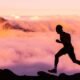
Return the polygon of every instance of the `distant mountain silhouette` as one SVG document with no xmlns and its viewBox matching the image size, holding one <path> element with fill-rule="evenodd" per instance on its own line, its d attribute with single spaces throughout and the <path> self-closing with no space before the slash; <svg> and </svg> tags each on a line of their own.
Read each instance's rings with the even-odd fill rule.
<svg viewBox="0 0 80 80">
<path fill-rule="evenodd" d="M 33 30 L 23 28 L 23 27 L 16 23 L 16 20 L 14 24 L 12 20 L 11 24 L 10 21 L 2 17 L 0 17 L 0 29 L 5 30 L 12 29 L 21 30 L 25 32 L 33 32 Z"/>
<path fill-rule="evenodd" d="M 8 21 L 2 17 L 0 17 L 0 23 L 2 23 L 6 21 Z"/>
<path fill-rule="evenodd" d="M 38 72 L 38 76 L 26 76 L 28 75 L 19 76 L 10 71 L 11 70 L 6 69 L 2 70 L 0 68 L 0 80 L 80 80 L 80 73 L 79 73 L 72 75 L 67 75 L 63 73 L 58 76 L 52 75 L 45 72 L 41 71 Z"/>
<path fill-rule="evenodd" d="M 15 24 L 13 27 L 13 29 L 21 30 L 25 32 L 35 32 L 29 29 L 26 29 L 22 28 L 19 24 Z"/>
<path fill-rule="evenodd" d="M 63 20 L 61 17 L 58 18 L 60 18 L 62 19 L 59 19 L 57 18 L 56 20 L 56 18 L 52 19 L 48 20 L 44 19 L 46 20 L 36 21 L 23 20 L 19 19 L 21 20 L 10 20 L 6 18 L 2 17 L 0 17 L 0 25 L 3 24 L 4 24 L 4 28 L 5 29 L 14 29 L 21 30 L 25 32 L 51 32 L 52 30 L 52 33 L 55 29 L 56 24 L 59 23 L 65 26 L 64 29 L 65 29 L 70 32 L 74 33 L 79 32 L 79 29 L 75 29 L 75 25 L 77 28 L 80 28 L 79 26 L 80 22 L 76 19 L 76 21 L 74 17 L 74 19 L 72 18 L 68 19 L 70 18 L 64 18 Z M 6 23 L 8 23 L 7 28 L 6 27 Z M 72 24 L 70 24 L 71 21 Z M 1 27 L 3 27 L 3 26 L 0 26 Z"/>
</svg>

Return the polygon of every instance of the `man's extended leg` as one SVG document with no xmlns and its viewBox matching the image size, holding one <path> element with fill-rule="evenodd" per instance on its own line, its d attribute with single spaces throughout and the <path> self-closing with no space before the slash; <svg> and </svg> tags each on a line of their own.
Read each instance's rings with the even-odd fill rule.
<svg viewBox="0 0 80 80">
<path fill-rule="evenodd" d="M 57 71 L 57 66 L 59 61 L 59 57 L 65 54 L 66 53 L 65 48 L 62 48 L 55 56 L 54 67 L 55 68 L 51 70 L 47 70 L 52 73 L 56 73 Z"/>
<path fill-rule="evenodd" d="M 70 54 L 68 54 L 72 61 L 75 63 L 80 65 L 80 61 L 76 59 L 74 52 L 74 49 L 71 49 L 68 53 Z"/>
</svg>

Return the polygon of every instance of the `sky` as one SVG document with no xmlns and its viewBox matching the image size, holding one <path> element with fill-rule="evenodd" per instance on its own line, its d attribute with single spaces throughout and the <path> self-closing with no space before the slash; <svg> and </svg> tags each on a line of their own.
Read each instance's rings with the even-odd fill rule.
<svg viewBox="0 0 80 80">
<path fill-rule="evenodd" d="M 0 15 L 3 16 L 9 16 L 13 15 L 24 16 L 44 16 L 47 15 L 45 16 L 58 15 L 80 15 L 80 0 L 0 0 Z"/>
</svg>

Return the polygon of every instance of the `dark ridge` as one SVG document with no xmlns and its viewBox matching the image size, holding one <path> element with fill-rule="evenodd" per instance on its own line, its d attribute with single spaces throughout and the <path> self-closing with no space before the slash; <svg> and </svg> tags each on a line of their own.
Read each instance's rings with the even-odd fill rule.
<svg viewBox="0 0 80 80">
<path fill-rule="evenodd" d="M 22 30 L 24 32 L 35 32 L 32 30 L 22 28 L 19 24 L 15 24 L 13 27 L 13 29 Z"/>
<path fill-rule="evenodd" d="M 29 76 L 25 75 L 21 76 L 15 74 L 9 70 L 7 69 L 1 70 L 0 68 L 0 80 L 80 80 L 80 73 L 79 73 L 72 75 L 67 75 L 63 73 L 58 76 L 52 75 L 48 73 L 41 71 L 40 70 L 37 74 L 39 75 L 37 76 Z"/>
<path fill-rule="evenodd" d="M 4 19 L 6 18 L 0 17 L 0 23 L 2 23 L 8 20 Z"/>
<path fill-rule="evenodd" d="M 3 26 L 2 28 L 5 29 L 11 29 L 22 30 L 24 32 L 35 32 L 32 30 L 23 28 L 18 24 L 16 22 L 13 24 L 12 24 L 6 19 L 2 17 L 0 17 L 0 24 L 6 22 Z"/>
</svg>

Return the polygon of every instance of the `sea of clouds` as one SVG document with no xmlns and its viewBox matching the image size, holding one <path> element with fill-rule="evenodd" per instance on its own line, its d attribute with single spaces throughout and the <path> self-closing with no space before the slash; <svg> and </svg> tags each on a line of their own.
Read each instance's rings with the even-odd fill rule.
<svg viewBox="0 0 80 80">
<path fill-rule="evenodd" d="M 19 75 L 37 75 L 37 72 L 40 71 L 48 71 L 50 69 L 54 68 L 54 64 L 55 54 L 64 46 L 61 44 L 56 43 L 56 39 L 59 39 L 59 35 L 58 35 L 55 30 L 56 24 L 53 29 L 54 29 L 53 31 L 39 32 L 41 31 L 33 32 L 25 32 L 18 30 L 1 30 L 0 33 L 0 67 L 1 69 L 5 69 L 6 68 L 11 70 L 15 73 Z M 67 20 L 63 27 L 64 31 L 65 31 L 71 34 L 72 39 L 72 43 L 74 47 L 76 58 L 76 59 L 80 60 L 80 33 L 79 22 L 77 23 L 76 21 L 70 22 L 72 21 Z M 72 74 L 80 72 L 80 66 L 77 64 L 73 63 L 67 54 L 60 57 L 58 67 L 58 74 L 63 73 Z M 70 26 L 71 24 L 71 28 Z M 65 25 L 66 24 L 68 25 Z"/>
</svg>

